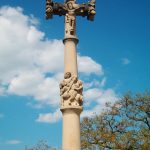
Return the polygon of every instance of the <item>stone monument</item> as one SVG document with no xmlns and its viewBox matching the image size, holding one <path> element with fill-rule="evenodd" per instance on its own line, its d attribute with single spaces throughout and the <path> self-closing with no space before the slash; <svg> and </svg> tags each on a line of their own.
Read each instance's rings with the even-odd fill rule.
<svg viewBox="0 0 150 150">
<path fill-rule="evenodd" d="M 60 84 L 61 107 L 60 109 L 62 113 L 63 117 L 63 129 L 62 146 L 62 150 L 79 150 L 81 149 L 80 138 L 80 114 L 83 110 L 82 106 L 83 102 L 83 95 L 82 97 L 83 86 L 82 81 L 78 80 L 77 59 L 76 44 L 77 46 L 78 40 L 78 39 L 76 35 L 76 16 L 88 17 L 87 18 L 88 20 L 93 21 L 96 13 L 95 10 L 95 0 L 92 0 L 85 4 L 78 4 L 77 5 L 76 0 L 65 0 L 63 4 L 54 2 L 51 0 L 46 0 L 46 19 L 52 19 L 54 14 L 55 15 L 64 16 L 65 18 L 65 34 L 63 42 L 65 46 L 64 57 L 64 62 L 65 66 L 64 71 L 64 79 Z"/>
</svg>

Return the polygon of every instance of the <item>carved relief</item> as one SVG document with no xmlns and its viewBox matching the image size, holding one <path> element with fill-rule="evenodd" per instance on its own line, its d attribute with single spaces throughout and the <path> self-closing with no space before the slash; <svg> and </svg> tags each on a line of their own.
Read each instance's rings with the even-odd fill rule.
<svg viewBox="0 0 150 150">
<path fill-rule="evenodd" d="M 69 35 L 74 36 L 76 35 L 76 30 L 75 32 L 76 26 L 76 22 L 75 11 L 78 6 L 75 2 L 75 0 L 67 0 L 65 5 L 67 9 L 67 13 L 65 17 L 66 19 L 65 23 L 66 27 L 65 30 L 66 36 L 71 36 Z"/>
<path fill-rule="evenodd" d="M 65 21 L 65 27 L 66 25 L 65 30 L 66 36 L 72 35 L 76 36 L 75 35 L 76 21 L 75 16 L 73 16 L 66 14 Z"/>
<path fill-rule="evenodd" d="M 96 13 L 95 9 L 95 5 L 96 1 L 95 0 L 91 0 L 88 4 L 88 14 L 87 19 L 93 21 L 94 19 L 94 17 Z"/>
<path fill-rule="evenodd" d="M 79 6 L 80 5 L 76 4 L 76 1 L 72 0 L 70 0 L 66 2 L 66 7 L 68 11 L 68 13 L 73 14 L 75 13 L 75 11 Z"/>
<path fill-rule="evenodd" d="M 73 10 L 74 9 L 73 4 L 72 2 L 68 2 L 67 5 L 68 10 Z"/>
<path fill-rule="evenodd" d="M 52 0 L 46 0 L 46 19 L 52 18 L 53 14 L 53 6 L 52 8 L 53 3 Z"/>
<path fill-rule="evenodd" d="M 67 106 L 82 106 L 83 102 L 83 95 L 82 97 L 83 86 L 82 81 L 78 80 L 76 76 L 72 76 L 70 72 L 67 72 L 64 77 L 64 79 L 60 84 L 60 91 L 61 101 L 61 105 L 62 107 Z"/>
<path fill-rule="evenodd" d="M 46 19 L 52 19 L 53 15 L 57 15 L 62 16 L 62 15 L 65 16 L 67 12 L 67 8 L 66 8 L 65 4 L 58 3 L 54 2 L 51 0 L 46 0 Z"/>
<path fill-rule="evenodd" d="M 96 15 L 95 6 L 96 0 L 91 0 L 86 4 L 78 4 L 77 5 L 76 0 L 66 0 L 64 4 L 58 3 L 56 3 L 51 0 L 46 0 L 46 19 L 51 19 L 53 15 L 66 16 L 68 14 L 74 16 L 81 16 L 85 17 L 86 16 L 88 20 L 93 21 L 94 19 L 95 13 Z"/>
</svg>

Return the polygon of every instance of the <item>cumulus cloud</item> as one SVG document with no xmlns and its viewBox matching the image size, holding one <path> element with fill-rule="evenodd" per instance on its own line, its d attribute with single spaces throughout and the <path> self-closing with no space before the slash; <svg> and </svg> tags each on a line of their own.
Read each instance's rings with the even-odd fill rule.
<svg viewBox="0 0 150 150">
<path fill-rule="evenodd" d="M 35 121 L 39 122 L 52 123 L 54 123 L 61 119 L 62 116 L 60 111 L 58 108 L 54 113 L 40 114 L 39 115 L 38 119 Z"/>
<path fill-rule="evenodd" d="M 127 65 L 131 63 L 131 61 L 127 58 L 122 58 L 121 61 L 123 65 Z"/>
<path fill-rule="evenodd" d="M 83 73 L 88 74 L 94 73 L 99 75 L 103 75 L 104 72 L 103 71 L 102 65 L 97 63 L 91 58 L 87 56 L 78 56 L 78 60 L 79 72 Z"/>
<path fill-rule="evenodd" d="M 52 105 L 55 109 L 60 103 L 59 92 L 59 84 L 63 77 L 64 60 L 63 59 L 64 46 L 61 40 L 53 39 L 47 39 L 44 32 L 40 31 L 37 27 L 38 21 L 33 15 L 29 16 L 24 14 L 23 9 L 19 7 L 14 8 L 6 6 L 0 8 L 0 42 L 1 40 L 0 48 L 0 95 L 9 94 L 7 95 L 29 96 L 36 100 L 40 104 Z M 102 65 L 98 63 L 88 56 L 82 56 L 78 54 L 79 73 L 88 76 L 93 74 L 100 78 L 99 81 L 95 79 L 87 83 L 85 82 L 86 87 L 85 90 L 85 98 L 86 104 L 91 104 L 92 100 L 96 102 L 98 106 L 104 102 L 109 99 L 114 98 L 113 91 L 105 90 L 99 90 L 98 86 L 102 88 L 105 85 L 106 79 L 104 76 L 104 71 Z M 60 119 L 61 114 L 59 110 L 57 110 L 52 113 L 40 114 L 37 120 L 39 122 L 48 122 L 50 123 L 55 122 Z M 39 107 L 40 105 L 36 105 Z"/>
<path fill-rule="evenodd" d="M 105 107 L 105 104 L 109 102 L 112 103 L 113 103 L 119 99 L 118 95 L 113 91 L 115 90 L 110 89 L 106 89 L 106 90 L 94 88 L 95 89 L 90 89 L 86 91 L 85 91 L 84 95 L 85 101 L 85 105 L 90 106 L 93 102 L 95 105 L 90 109 L 85 109 L 82 114 L 81 116 L 84 117 L 92 117 L 93 115 L 101 113 Z"/>
<path fill-rule="evenodd" d="M 93 88 L 89 89 L 84 92 L 84 98 L 85 98 L 87 103 L 91 103 L 93 101 L 97 102 L 99 104 L 103 105 L 107 102 L 112 102 L 116 101 L 117 96 L 113 90 L 112 89 L 108 89 L 104 90 L 102 89 L 94 88 L 92 89 Z"/>
<path fill-rule="evenodd" d="M 52 105 L 57 106 L 59 103 L 59 81 L 58 83 L 59 79 L 58 80 L 57 76 L 47 77 L 45 79 L 44 75 L 39 72 L 34 72 L 35 71 L 31 72 L 27 72 L 20 75 L 16 77 L 14 77 L 10 83 L 8 90 L 8 91 L 10 94 L 14 94 L 22 96 L 33 96 L 38 102 Z"/>
<path fill-rule="evenodd" d="M 101 88 L 105 86 L 107 78 L 105 77 L 102 78 L 98 80 L 97 79 L 93 79 L 89 82 L 84 82 L 84 89 L 86 90 L 90 88 L 98 87 Z"/>
<path fill-rule="evenodd" d="M 17 140 L 10 140 L 5 142 L 7 143 L 5 144 L 12 145 L 16 145 L 21 143 L 21 141 Z"/>
</svg>

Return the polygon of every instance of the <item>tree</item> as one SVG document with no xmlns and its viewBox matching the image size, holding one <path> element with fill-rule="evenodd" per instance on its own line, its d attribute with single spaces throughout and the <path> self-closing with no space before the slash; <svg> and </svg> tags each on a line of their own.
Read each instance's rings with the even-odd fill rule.
<svg viewBox="0 0 150 150">
<path fill-rule="evenodd" d="M 38 142 L 36 146 L 30 147 L 30 148 L 26 146 L 25 149 L 26 150 L 58 150 L 58 149 L 50 147 L 47 143 L 48 142 L 42 140 Z"/>
<path fill-rule="evenodd" d="M 96 149 L 107 150 L 111 149 L 118 150 L 116 149 L 127 150 L 136 150 L 134 149 L 143 150 L 149 150 L 150 148 L 150 92 L 146 92 L 142 94 L 133 95 L 130 93 L 126 94 L 122 99 L 118 101 L 114 104 L 106 104 L 107 109 L 102 113 L 93 117 L 94 118 L 84 118 L 82 122 L 81 123 L 81 141 L 82 149 L 85 150 L 92 150 Z"/>
</svg>

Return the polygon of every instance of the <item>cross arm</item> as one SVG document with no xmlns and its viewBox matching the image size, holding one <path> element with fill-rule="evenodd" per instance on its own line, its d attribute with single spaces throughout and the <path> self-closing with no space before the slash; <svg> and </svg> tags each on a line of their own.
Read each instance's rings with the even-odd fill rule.
<svg viewBox="0 0 150 150">
<path fill-rule="evenodd" d="M 68 14 L 72 13 L 76 15 L 76 16 L 80 16 L 87 17 L 88 20 L 93 21 L 94 19 L 95 13 L 96 15 L 95 6 L 96 0 L 91 0 L 86 4 L 77 4 L 75 0 L 66 0 L 64 4 L 58 3 L 56 3 L 51 0 L 46 0 L 46 19 L 50 19 L 54 16 L 53 15 L 65 16 L 68 12 Z"/>
<path fill-rule="evenodd" d="M 94 0 L 89 1 L 87 4 L 83 4 L 79 5 L 75 11 L 76 15 L 79 16 L 87 17 L 88 20 L 93 21 L 94 19 L 94 17 L 96 13 L 95 9 L 95 5 L 96 1 Z"/>
<path fill-rule="evenodd" d="M 64 4 L 56 3 L 51 0 L 46 0 L 46 19 L 52 19 L 53 17 L 53 15 L 57 15 L 61 16 L 66 14 L 67 10 Z"/>
</svg>

